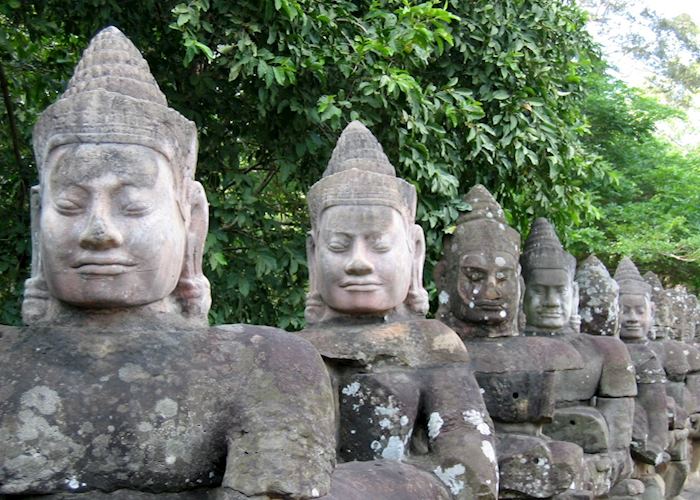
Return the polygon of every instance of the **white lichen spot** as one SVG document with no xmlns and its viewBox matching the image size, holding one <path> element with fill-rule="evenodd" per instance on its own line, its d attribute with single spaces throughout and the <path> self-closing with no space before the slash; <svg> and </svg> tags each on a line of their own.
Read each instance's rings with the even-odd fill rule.
<svg viewBox="0 0 700 500">
<path fill-rule="evenodd" d="M 444 421 L 441 417 L 438 412 L 434 412 L 430 414 L 428 425 L 428 435 L 430 439 L 434 440 L 440 433 L 441 428 L 444 423 Z"/>
<path fill-rule="evenodd" d="M 75 490 L 79 488 L 80 487 L 80 483 L 77 479 L 76 477 L 71 477 L 70 479 L 66 479 L 66 483 L 69 488 Z"/>
<path fill-rule="evenodd" d="M 492 211 L 491 213 L 490 211 L 486 213 L 486 217 L 488 218 L 492 218 L 494 217 Z"/>
<path fill-rule="evenodd" d="M 378 452 L 382 447 L 380 442 L 376 440 L 375 440 L 370 443 L 370 447 L 373 451 Z"/>
<path fill-rule="evenodd" d="M 502 318 L 505 318 L 507 316 L 507 312 L 504 310 L 503 310 L 499 312 L 499 316 Z"/>
<path fill-rule="evenodd" d="M 405 426 L 409 423 L 409 419 L 406 415 L 402 415 L 400 419 L 400 424 L 401 426 Z"/>
<path fill-rule="evenodd" d="M 492 464 L 496 464 L 496 450 L 493 449 L 493 445 L 487 441 L 481 441 L 481 451 L 484 455 Z"/>
<path fill-rule="evenodd" d="M 359 382 L 355 381 L 348 385 L 343 388 L 342 391 L 343 394 L 349 396 L 355 396 L 359 390 L 360 386 Z"/>
<path fill-rule="evenodd" d="M 474 295 L 478 295 L 480 291 L 480 289 L 478 288 L 474 288 L 473 293 Z"/>
<path fill-rule="evenodd" d="M 632 365 L 628 365 L 626 368 L 626 370 L 632 373 L 636 372 L 635 371 L 634 366 Z"/>
<path fill-rule="evenodd" d="M 484 421 L 483 416 L 478 410 L 471 409 L 461 413 L 465 422 L 469 423 L 475 427 L 482 435 L 491 435 L 491 430 L 488 424 Z"/>
<path fill-rule="evenodd" d="M 504 266 L 506 263 L 505 259 L 503 257 L 499 256 L 498 255 L 495 259 L 495 264 L 498 266 Z"/>
<path fill-rule="evenodd" d="M 384 418 L 378 422 L 381 428 L 386 429 L 390 428 L 391 426 L 391 421 L 389 420 L 390 419 Z"/>
<path fill-rule="evenodd" d="M 119 378 L 123 381 L 129 383 L 149 378 L 150 376 L 148 372 L 147 372 L 139 365 L 131 363 L 127 363 L 119 369 L 118 374 Z"/>
<path fill-rule="evenodd" d="M 172 455 L 168 455 L 165 459 L 166 464 L 171 465 L 173 465 L 176 461 L 176 457 Z"/>
<path fill-rule="evenodd" d="M 400 461 L 404 458 L 405 445 L 401 438 L 397 436 L 390 436 L 386 446 L 381 452 L 382 458 L 389 460 Z"/>
<path fill-rule="evenodd" d="M 397 416 L 398 412 L 399 412 L 399 408 L 394 407 L 390 406 L 386 407 L 382 406 L 376 406 L 374 410 L 374 414 L 381 416 L 386 416 L 391 418 Z"/>
<path fill-rule="evenodd" d="M 311 493 L 312 498 L 316 498 L 320 497 L 320 494 L 318 489 L 316 488 L 312 488 Z"/>
<path fill-rule="evenodd" d="M 115 427 L 113 425 L 109 425 L 107 428 L 107 429 L 109 433 L 113 433 L 115 431 Z"/>
<path fill-rule="evenodd" d="M 165 398 L 157 401 L 155 408 L 156 412 L 165 418 L 169 418 L 173 417 L 177 414 L 178 410 L 178 404 L 173 400 L 169 398 Z"/>
<path fill-rule="evenodd" d="M 474 302 L 472 301 L 470 301 L 469 304 L 468 303 L 469 308 L 473 309 L 475 306 Z"/>
<path fill-rule="evenodd" d="M 450 490 L 453 495 L 459 494 L 464 488 L 464 481 L 457 479 L 459 476 L 464 474 L 466 470 L 464 466 L 460 463 L 447 468 L 443 471 L 442 467 L 438 466 L 433 472 Z"/>
<path fill-rule="evenodd" d="M 145 432 L 143 433 L 149 432 L 153 430 L 153 426 L 150 423 L 146 422 L 140 422 L 137 426 L 138 431 L 141 432 Z"/>
<path fill-rule="evenodd" d="M 438 297 L 440 305 L 441 304 L 447 304 L 449 301 L 449 294 L 444 290 L 440 292 Z"/>
<path fill-rule="evenodd" d="M 51 415 L 56 412 L 60 403 L 60 399 L 57 392 L 46 386 L 36 386 L 23 394 L 21 397 L 20 402 L 23 407 L 36 409 L 40 413 L 44 415 Z"/>
</svg>

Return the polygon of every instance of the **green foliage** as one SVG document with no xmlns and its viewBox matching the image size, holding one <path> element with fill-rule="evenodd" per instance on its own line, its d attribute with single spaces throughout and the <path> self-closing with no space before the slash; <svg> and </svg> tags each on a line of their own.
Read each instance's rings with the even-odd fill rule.
<svg viewBox="0 0 700 500">
<path fill-rule="evenodd" d="M 686 283 L 696 290 L 700 289 L 700 213 L 697 209 L 700 199 L 700 151 L 684 152 L 666 140 L 655 137 L 655 126 L 658 121 L 683 114 L 677 110 L 609 78 L 599 76 L 589 81 L 591 92 L 585 107 L 591 126 L 590 143 L 610 165 L 612 183 L 591 182 L 587 187 L 595 194 L 603 216 L 595 224 L 572 233 L 573 249 L 582 257 L 589 253 L 595 253 L 613 269 L 623 255 L 630 256 L 643 270 L 651 270 L 664 278 L 667 284 Z"/>
<path fill-rule="evenodd" d="M 543 0 L 470 1 L 342 0 L 323 2 L 308 0 L 225 1 L 213 0 L 120 2 L 115 0 L 82 0 L 68 4 L 59 0 L 25 1 L 21 10 L 5 7 L 3 23 L 26 36 L 30 43 L 64 47 L 85 46 L 90 36 L 106 24 L 116 24 L 141 49 L 171 105 L 196 122 L 200 133 L 199 179 L 205 186 L 211 205 L 211 224 L 204 269 L 211 280 L 214 299 L 212 320 L 217 323 L 237 321 L 279 325 L 293 330 L 301 327 L 306 278 L 305 233 L 308 227 L 304 194 L 321 175 L 337 137 L 349 120 L 360 119 L 376 134 L 401 176 L 413 183 L 419 192 L 419 221 L 426 231 L 429 254 L 426 277 L 439 253 L 442 237 L 465 206 L 458 196 L 480 181 L 498 196 L 513 223 L 522 230 L 535 215 L 548 215 L 563 229 L 597 215 L 589 194 L 582 188 L 587 178 L 605 178 L 605 167 L 586 152 L 580 138 L 586 130 L 580 109 L 584 93 L 583 82 L 595 53 L 580 10 L 568 3 Z M 65 67 L 48 69 L 44 92 L 55 97 L 66 77 Z M 51 99 L 31 101 L 21 130 L 25 149 L 29 143 L 29 128 L 35 116 Z M 46 33 L 35 27 L 43 22 L 52 26 Z M 18 225 L 18 233 L 27 235 L 26 221 Z M 13 210 L 27 213 L 12 197 Z M 71 66 L 79 52 L 76 48 L 66 66 Z M 30 75 L 18 72 L 19 83 Z"/>
</svg>

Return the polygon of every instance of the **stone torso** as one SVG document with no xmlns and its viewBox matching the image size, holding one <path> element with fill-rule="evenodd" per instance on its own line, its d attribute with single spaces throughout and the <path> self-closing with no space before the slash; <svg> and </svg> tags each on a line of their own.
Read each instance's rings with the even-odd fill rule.
<svg viewBox="0 0 700 500">
<path fill-rule="evenodd" d="M 447 486 L 456 498 L 494 498 L 497 486 L 495 451 L 493 445 L 493 427 L 470 367 L 468 354 L 461 340 L 451 329 L 434 320 L 417 320 L 387 323 L 354 319 L 352 323 L 334 322 L 326 323 L 304 330 L 299 334 L 315 345 L 325 360 L 330 372 L 337 400 L 338 426 L 338 458 L 340 462 L 361 461 L 380 459 L 407 461 L 433 473 Z"/>
<path fill-rule="evenodd" d="M 125 489 L 158 492 L 173 492 L 220 486 L 227 470 L 235 468 L 238 476 L 223 482 L 247 494 L 263 492 L 276 482 L 282 492 L 291 487 L 287 466 L 264 449 L 276 448 L 276 453 L 297 454 L 316 449 L 318 456 L 309 456 L 305 477 L 294 477 L 291 482 L 307 483 L 308 492 L 322 470 L 330 471 L 332 434 L 323 416 L 324 398 L 330 398 L 319 358 L 305 342 L 272 328 L 233 325 L 226 327 L 192 330 L 133 330 L 129 332 L 82 331 L 69 328 L 26 328 L 0 353 L 0 493 L 46 493 Z M 283 436 L 285 432 L 297 433 L 288 439 Z"/>
</svg>

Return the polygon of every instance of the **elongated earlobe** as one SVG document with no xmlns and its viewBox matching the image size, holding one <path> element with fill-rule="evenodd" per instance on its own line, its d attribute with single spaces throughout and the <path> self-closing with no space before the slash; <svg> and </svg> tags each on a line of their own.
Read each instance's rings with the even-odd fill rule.
<svg viewBox="0 0 700 500">
<path fill-rule="evenodd" d="M 203 273 L 202 264 L 204 248 L 208 226 L 208 204 L 204 190 L 200 183 L 195 181 L 188 181 L 185 187 L 188 191 L 189 210 L 185 217 L 186 223 L 188 221 L 185 254 L 181 276 L 174 294 L 181 307 L 183 314 L 188 317 L 206 320 L 211 303 L 211 295 L 209 282 Z"/>
</svg>

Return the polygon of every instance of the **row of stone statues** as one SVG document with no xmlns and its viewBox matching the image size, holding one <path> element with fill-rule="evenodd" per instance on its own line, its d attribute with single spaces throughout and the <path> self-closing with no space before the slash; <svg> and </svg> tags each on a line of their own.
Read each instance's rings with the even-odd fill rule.
<svg viewBox="0 0 700 500">
<path fill-rule="evenodd" d="M 305 329 L 296 335 L 261 325 L 206 325 L 211 293 L 201 265 L 207 222 L 207 201 L 201 185 L 194 180 L 197 148 L 196 126 L 167 105 L 143 58 L 123 33 L 110 26 L 92 39 L 62 97 L 42 114 L 33 133 L 40 183 L 32 192 L 33 275 L 27 280 L 23 308 L 24 328 L 2 327 L 0 342 L 0 498 L 93 499 L 232 499 L 255 498 L 398 499 L 592 498 L 655 499 L 676 497 L 695 462 L 690 451 L 700 413 L 700 351 L 694 345 L 700 316 L 696 298 L 680 288 L 665 290 L 653 274 L 642 278 L 632 262 L 623 258 L 613 278 L 594 256 L 578 267 L 545 218 L 536 220 L 521 252 L 519 233 L 507 225 L 501 208 L 484 186 L 474 186 L 465 197 L 473 209 L 461 215 L 435 271 L 439 303 L 436 320 L 425 319 L 429 297 L 422 284 L 425 243 L 422 230 L 416 223 L 416 188 L 399 177 L 374 136 L 359 122 L 351 122 L 341 135 L 323 177 L 307 193 L 311 227 L 307 245 L 310 275 Z"/>
</svg>

